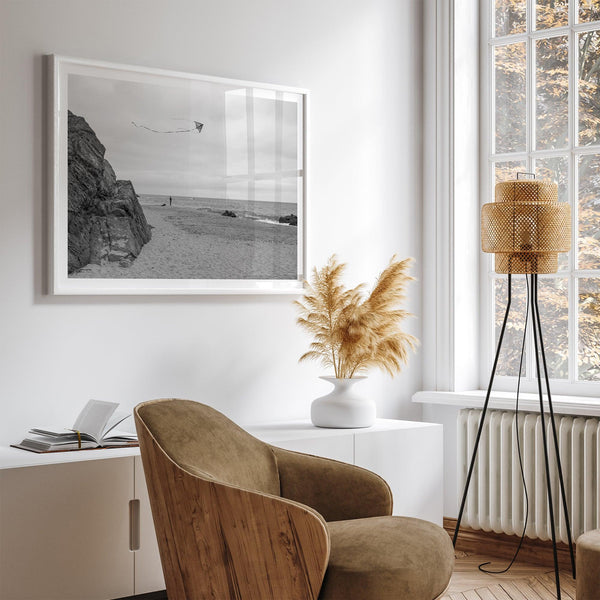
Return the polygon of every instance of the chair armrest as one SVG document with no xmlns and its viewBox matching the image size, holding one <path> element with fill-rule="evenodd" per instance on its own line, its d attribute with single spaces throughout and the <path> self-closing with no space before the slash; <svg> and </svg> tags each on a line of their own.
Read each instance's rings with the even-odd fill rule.
<svg viewBox="0 0 600 600">
<path fill-rule="evenodd" d="M 278 465 L 282 497 L 296 501 L 314 508 L 328 521 L 332 521 L 390 515 L 392 511 L 392 493 L 386 481 L 371 471 L 346 463 L 286 450 L 272 446 Z"/>
<path fill-rule="evenodd" d="M 169 600 L 185 600 L 204 598 L 242 598 L 250 600 L 317 600 L 328 563 L 330 548 L 329 534 L 323 517 L 310 507 L 277 496 L 248 490 L 212 479 L 201 472 L 195 473 L 174 462 L 160 446 L 138 415 L 134 412 L 145 476 Z"/>
</svg>

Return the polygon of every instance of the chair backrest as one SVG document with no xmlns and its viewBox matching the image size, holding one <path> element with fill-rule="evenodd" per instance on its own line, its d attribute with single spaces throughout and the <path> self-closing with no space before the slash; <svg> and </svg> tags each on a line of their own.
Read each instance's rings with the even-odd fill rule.
<svg viewBox="0 0 600 600">
<path fill-rule="evenodd" d="M 273 452 L 269 446 L 252 436 L 215 409 L 195 401 L 176 399 L 165 399 L 147 402 L 136 407 L 136 415 L 146 426 L 165 453 L 178 465 L 191 473 L 247 489 L 275 495 L 280 495 L 280 484 L 276 460 Z"/>
</svg>

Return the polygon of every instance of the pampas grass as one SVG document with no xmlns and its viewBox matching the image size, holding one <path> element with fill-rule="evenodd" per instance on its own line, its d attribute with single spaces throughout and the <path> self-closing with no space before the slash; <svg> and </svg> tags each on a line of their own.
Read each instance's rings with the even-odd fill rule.
<svg viewBox="0 0 600 600">
<path fill-rule="evenodd" d="M 401 330 L 402 321 L 410 314 L 399 308 L 405 297 L 405 290 L 408 282 L 415 279 L 408 274 L 412 259 L 399 260 L 394 256 L 387 267 L 380 275 L 371 293 L 365 297 L 364 284 L 347 290 L 341 281 L 346 266 L 333 255 L 321 270 L 314 269 L 312 279 L 302 300 L 295 302 L 301 312 L 297 323 L 314 337 L 308 351 L 299 360 L 317 360 L 325 367 L 333 367 L 335 378 L 351 378 L 371 368 L 378 368 L 393 376 L 401 370 L 402 365 L 407 363 L 409 352 L 416 348 L 417 339 Z"/>
</svg>

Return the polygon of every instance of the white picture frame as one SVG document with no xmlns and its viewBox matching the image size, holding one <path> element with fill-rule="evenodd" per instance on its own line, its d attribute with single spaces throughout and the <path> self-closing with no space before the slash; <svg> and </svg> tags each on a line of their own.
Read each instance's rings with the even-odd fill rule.
<svg viewBox="0 0 600 600">
<path fill-rule="evenodd" d="M 52 55 L 48 56 L 50 125 L 49 146 L 50 246 L 49 293 L 58 295 L 205 294 L 301 294 L 306 271 L 307 139 L 308 90 L 298 88 Z M 208 122 L 214 126 L 205 150 L 196 150 L 206 124 L 181 117 L 177 110 L 189 95 L 189 106 L 207 106 Z M 131 218 L 128 205 L 119 210 L 121 198 L 100 196 L 104 179 L 110 179 L 109 186 L 130 182 L 127 203 L 138 203 L 149 227 L 144 226 L 138 210 Z M 127 218 L 134 232 L 125 233 L 122 241 L 106 229 L 119 222 L 127 229 Z M 168 235 L 161 228 L 174 232 L 165 252 L 158 240 Z M 91 175 L 103 159 L 110 163 L 95 180 Z M 93 136 L 95 153 L 77 149 Z M 111 144 L 101 158 L 99 148 L 104 146 L 101 131 Z M 131 118 L 137 100 L 142 108 L 137 122 Z M 167 109 L 164 123 L 154 118 L 164 105 Z M 71 163 L 74 175 L 69 179 L 69 135 L 71 139 Z M 164 144 L 165 169 L 155 168 L 163 153 Z M 69 114 L 82 126 L 70 128 Z M 296 210 L 287 215 L 279 214 L 295 204 Z M 89 115 L 70 112 L 76 105 Z M 171 266 L 164 264 L 164 255 L 171 256 Z M 182 230 L 186 235 L 184 245 L 178 237 Z M 197 248 L 199 240 L 210 252 Z M 236 220 L 219 212 L 236 214 Z M 91 202 L 93 217 L 86 212 Z M 230 158 L 237 152 L 242 159 Z M 167 163 L 177 165 L 169 171 Z M 85 263 L 89 255 L 95 262 Z"/>
</svg>

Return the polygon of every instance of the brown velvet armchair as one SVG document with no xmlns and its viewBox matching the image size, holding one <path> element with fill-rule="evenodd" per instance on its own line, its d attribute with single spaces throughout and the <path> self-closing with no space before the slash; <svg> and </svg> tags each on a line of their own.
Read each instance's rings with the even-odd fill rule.
<svg viewBox="0 0 600 600">
<path fill-rule="evenodd" d="M 391 516 L 392 495 L 386 482 L 372 472 L 344 463 L 280 449 L 259 441 L 214 409 L 188 400 L 166 399 L 139 404 L 134 412 L 157 538 L 169 600 L 433 600 L 442 594 L 450 579 L 454 558 L 449 536 L 436 525 L 416 519 Z"/>
</svg>

